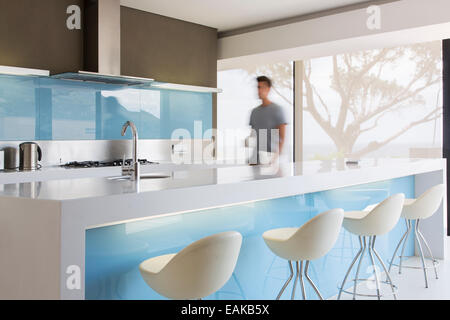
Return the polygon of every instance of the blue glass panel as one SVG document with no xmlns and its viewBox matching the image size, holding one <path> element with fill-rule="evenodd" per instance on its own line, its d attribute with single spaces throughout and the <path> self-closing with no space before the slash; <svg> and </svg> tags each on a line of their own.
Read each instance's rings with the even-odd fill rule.
<svg viewBox="0 0 450 320">
<path fill-rule="evenodd" d="M 35 87 L 38 87 L 39 78 L 14 76 L 0 75 L 0 140 L 32 140 L 39 137 L 35 134 L 39 129 L 35 122 L 38 115 L 38 106 Z"/>
<path fill-rule="evenodd" d="M 191 138 L 199 139 L 204 137 L 195 137 L 194 125 L 197 120 L 201 126 L 200 134 L 202 135 L 208 129 L 212 128 L 212 94 L 206 93 L 198 93 L 181 91 L 165 90 L 161 90 L 162 102 L 162 109 L 163 109 L 161 121 L 163 125 L 161 135 L 163 139 L 170 139 L 173 131 L 181 128 L 186 129 L 190 132 Z"/>
<path fill-rule="evenodd" d="M 130 119 L 137 126 L 140 139 L 171 139 L 172 130 L 179 128 L 187 129 L 194 138 L 194 121 L 200 121 L 201 125 L 199 136 L 212 127 L 212 94 L 180 91 L 120 86 L 116 85 L 74 81 L 43 77 L 10 76 L 0 75 L 0 140 L 96 140 L 130 139 L 132 134 L 128 131 L 125 137 L 121 137 L 121 126 Z"/>
<path fill-rule="evenodd" d="M 123 89 L 121 90 L 117 90 L 109 91 L 105 90 L 101 91 L 101 139 L 108 140 L 129 139 L 132 137 L 131 130 L 127 130 L 125 137 L 121 137 L 121 129 L 124 123 L 129 120 L 133 122 L 139 131 L 141 125 L 140 120 L 140 95 L 139 90 L 133 89 Z M 138 136 L 142 138 L 142 134 Z"/>
<path fill-rule="evenodd" d="M 164 138 L 162 134 L 161 129 L 166 127 L 166 124 L 161 122 L 161 111 L 162 107 L 161 102 L 161 90 L 144 90 L 144 89 L 140 91 L 141 97 L 141 125 L 139 129 L 139 134 L 141 138 L 146 139 L 162 139 Z"/>
<path fill-rule="evenodd" d="M 206 236 L 224 231 L 235 230 L 243 234 L 243 242 L 239 258 L 233 275 L 224 287 L 206 299 L 274 299 L 289 275 L 289 269 L 286 261 L 274 255 L 263 242 L 262 235 L 266 230 L 282 227 L 298 227 L 319 213 L 334 207 L 341 207 L 346 210 L 359 210 L 378 202 L 393 194 L 402 192 L 409 198 L 414 197 L 414 176 L 327 191 L 194 212 L 86 230 L 85 298 L 90 299 L 165 299 L 150 288 L 144 281 L 139 273 L 138 266 L 142 261 L 158 255 L 177 252 L 191 243 Z M 357 237 L 342 229 L 334 248 L 324 257 L 311 263 L 309 272 L 312 279 L 318 286 L 325 299 L 336 295 L 348 267 L 359 249 L 359 242 Z M 377 237 L 376 248 L 386 263 L 391 257 L 396 245 L 407 228 L 401 220 L 389 234 Z M 414 237 L 409 237 L 404 255 L 414 255 Z M 361 267 L 361 277 L 368 278 L 366 273 L 369 262 L 366 258 Z M 306 285 L 308 298 L 317 298 L 310 286 Z M 292 282 L 281 299 L 289 299 Z M 297 297 L 302 296 L 298 287 Z"/>
<path fill-rule="evenodd" d="M 56 80 L 48 78 L 41 78 L 41 91 L 47 92 L 51 95 L 51 99 L 40 100 L 41 130 L 41 140 L 47 139 L 50 140 L 82 140 L 95 139 L 95 89 L 85 84 L 69 81 Z"/>
</svg>

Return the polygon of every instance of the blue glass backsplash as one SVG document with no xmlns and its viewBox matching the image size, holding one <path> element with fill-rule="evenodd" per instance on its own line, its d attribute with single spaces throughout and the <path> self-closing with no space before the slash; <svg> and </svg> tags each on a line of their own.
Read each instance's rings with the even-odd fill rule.
<svg viewBox="0 0 450 320">
<path fill-rule="evenodd" d="M 127 139 L 131 137 L 130 130 L 125 137 L 121 137 L 121 126 L 130 119 L 137 125 L 140 139 L 170 139 L 173 131 L 178 128 L 187 129 L 194 138 L 194 121 L 201 121 L 203 133 L 212 127 L 212 93 L 204 93 L 148 88 L 130 87 L 55 79 L 46 77 L 35 77 L 0 75 L 0 140 L 7 141 L 38 140 L 106 140 Z"/>
</svg>

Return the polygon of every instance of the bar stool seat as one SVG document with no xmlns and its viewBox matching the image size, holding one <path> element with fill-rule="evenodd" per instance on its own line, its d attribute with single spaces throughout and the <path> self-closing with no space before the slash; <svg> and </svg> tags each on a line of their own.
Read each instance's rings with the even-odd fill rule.
<svg viewBox="0 0 450 320">
<path fill-rule="evenodd" d="M 404 207 L 410 205 L 416 201 L 416 199 L 411 199 L 405 198 L 404 203 Z M 369 211 L 369 212 L 375 208 L 378 204 L 378 203 L 370 205 L 368 205 L 365 209 L 364 207 L 363 211 Z M 402 217 L 403 217 L 403 212 L 401 213 Z"/>
<path fill-rule="evenodd" d="M 283 242 L 289 239 L 289 238 L 299 229 L 294 227 L 292 228 L 282 228 L 269 230 L 265 232 L 263 236 L 265 241 L 274 242 Z"/>
<path fill-rule="evenodd" d="M 242 235 L 234 231 L 229 231 L 209 236 L 194 242 L 177 253 L 162 255 L 145 260 L 139 266 L 140 273 L 144 280 L 153 290 L 166 297 L 172 299 L 201 299 L 212 294 L 224 286 L 231 277 L 237 262 L 242 242 Z"/>
<path fill-rule="evenodd" d="M 353 293 L 353 300 L 358 295 L 356 291 L 358 281 L 367 280 L 358 278 L 359 272 L 363 258 L 367 247 L 372 266 L 375 266 L 374 253 L 388 277 L 388 283 L 391 287 L 394 298 L 396 299 L 395 286 L 390 277 L 387 269 L 378 253 L 375 249 L 375 244 L 376 236 L 385 234 L 392 230 L 399 220 L 405 198 L 404 194 L 400 193 L 391 196 L 382 202 L 374 206 L 372 210 L 351 211 L 345 213 L 345 217 L 343 222 L 343 226 L 346 230 L 359 237 L 360 244 L 361 248 L 353 260 L 344 278 L 338 294 L 338 300 L 340 299 L 342 292 L 351 293 L 343 290 L 348 277 L 356 262 L 359 259 L 355 277 L 352 281 L 354 282 Z M 376 297 L 379 299 L 381 298 L 380 289 L 380 282 L 376 271 L 374 273 L 377 291 L 377 295 L 366 295 Z M 366 240 L 367 236 L 369 239 L 368 245 Z"/>
<path fill-rule="evenodd" d="M 290 276 L 283 286 L 276 299 L 279 300 L 285 289 L 292 279 L 293 273 L 292 261 L 296 261 L 296 274 L 291 299 L 295 299 L 295 290 L 298 277 L 301 285 L 303 299 L 306 299 L 306 295 L 303 280 L 303 264 L 306 260 L 304 275 L 313 288 L 320 299 L 324 300 L 318 289 L 308 275 L 308 269 L 311 260 L 319 259 L 330 251 L 334 245 L 339 235 L 344 215 L 343 209 L 333 209 L 322 213 L 313 218 L 299 228 L 280 228 L 266 231 L 263 235 L 263 239 L 271 251 L 276 255 L 284 259 L 288 260 L 290 271 Z M 301 261 L 301 266 L 299 271 L 299 261 Z"/>
<path fill-rule="evenodd" d="M 366 217 L 370 212 L 373 209 L 368 210 L 364 209 L 363 211 L 345 211 L 344 214 L 344 218 L 351 219 L 362 219 Z"/>
<path fill-rule="evenodd" d="M 163 255 L 152 258 L 149 259 L 144 261 L 140 266 L 141 269 L 147 273 L 152 274 L 157 274 L 170 262 L 172 258 L 176 256 L 176 254 L 165 254 L 167 255 Z"/>
</svg>

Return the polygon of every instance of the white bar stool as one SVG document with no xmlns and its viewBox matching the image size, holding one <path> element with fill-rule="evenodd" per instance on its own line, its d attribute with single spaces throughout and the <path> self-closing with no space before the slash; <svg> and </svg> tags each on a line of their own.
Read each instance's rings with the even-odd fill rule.
<svg viewBox="0 0 450 320">
<path fill-rule="evenodd" d="M 379 204 L 371 211 L 353 211 L 345 212 L 345 216 L 343 224 L 344 228 L 357 236 L 358 234 L 361 248 L 353 260 L 345 276 L 339 291 L 338 300 L 340 299 L 342 292 L 353 294 L 353 300 L 358 295 L 363 295 L 356 292 L 358 281 L 364 281 L 370 279 L 358 279 L 361 264 L 367 248 L 372 265 L 375 267 L 375 260 L 373 254 L 377 257 L 388 278 L 388 285 L 389 283 L 395 300 L 396 298 L 395 290 L 396 289 L 380 256 L 374 247 L 376 236 L 386 234 L 394 228 L 400 217 L 404 201 L 404 194 L 400 193 L 392 196 L 388 198 Z M 345 283 L 358 257 L 359 259 L 355 277 L 352 281 L 354 282 L 353 293 L 344 290 Z M 379 301 L 381 297 L 380 290 L 380 282 L 376 270 L 374 271 L 377 293 L 376 295 L 366 295 L 364 296 L 377 297 Z M 370 237 L 367 244 L 367 237 Z"/>
<path fill-rule="evenodd" d="M 398 266 L 400 275 L 401 273 L 403 259 L 408 257 L 403 255 L 406 243 L 412 229 L 412 221 L 415 221 L 414 227 L 415 241 L 419 250 L 422 265 L 421 267 L 404 265 L 403 268 L 423 269 L 425 281 L 425 287 L 428 288 L 427 269 L 434 268 L 436 279 L 438 279 L 438 275 L 436 267 L 439 263 L 433 256 L 430 248 L 425 238 L 419 229 L 419 221 L 431 217 L 438 209 L 442 201 L 445 190 L 445 187 L 442 183 L 429 189 L 416 199 L 406 199 L 401 215 L 405 219 L 407 227 L 406 231 L 400 240 L 395 250 L 392 258 L 390 262 L 389 271 L 390 272 L 392 265 Z M 428 251 L 430 258 L 425 258 L 423 252 L 420 240 L 424 243 Z M 399 262 L 397 265 L 394 262 L 398 250 L 403 242 L 403 244 L 400 256 L 398 256 Z M 426 266 L 425 260 L 431 260 L 433 266 Z"/>
<path fill-rule="evenodd" d="M 139 269 L 142 276 L 145 281 L 153 290 L 166 297 L 172 299 L 201 299 L 219 290 L 230 278 L 233 272 L 237 262 L 242 242 L 242 235 L 234 231 L 229 231 L 206 237 L 195 242 L 186 247 L 178 253 L 159 256 L 146 260 L 139 265 Z"/>
<path fill-rule="evenodd" d="M 339 235 L 345 212 L 341 209 L 333 209 L 318 215 L 307 222 L 299 228 L 282 228 L 265 231 L 263 235 L 263 239 L 272 252 L 276 255 L 287 260 L 290 268 L 290 276 L 283 286 L 276 299 L 279 300 L 285 289 L 292 279 L 293 273 L 292 261 L 296 261 L 296 274 L 291 299 L 293 300 L 295 296 L 295 288 L 299 277 L 303 299 L 307 299 L 303 279 L 303 262 L 306 261 L 304 274 L 307 279 L 318 296 L 322 300 L 324 300 L 318 289 L 308 275 L 308 269 L 310 261 L 321 258 L 332 249 Z M 300 272 L 299 269 L 299 260 L 300 261 Z"/>
</svg>

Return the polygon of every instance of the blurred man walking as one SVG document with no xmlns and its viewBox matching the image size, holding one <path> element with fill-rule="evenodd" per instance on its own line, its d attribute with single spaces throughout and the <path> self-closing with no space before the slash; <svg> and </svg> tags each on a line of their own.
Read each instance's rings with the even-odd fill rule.
<svg viewBox="0 0 450 320">
<path fill-rule="evenodd" d="M 286 126 L 287 122 L 282 107 L 269 100 L 269 95 L 272 85 L 271 80 L 265 76 L 261 76 L 257 78 L 258 92 L 258 97 L 262 100 L 262 104 L 252 110 L 249 123 L 252 128 L 252 137 L 256 137 L 256 148 L 250 160 L 250 164 L 262 164 L 273 163 L 278 160 L 279 156 L 282 153 L 285 137 Z"/>
</svg>

